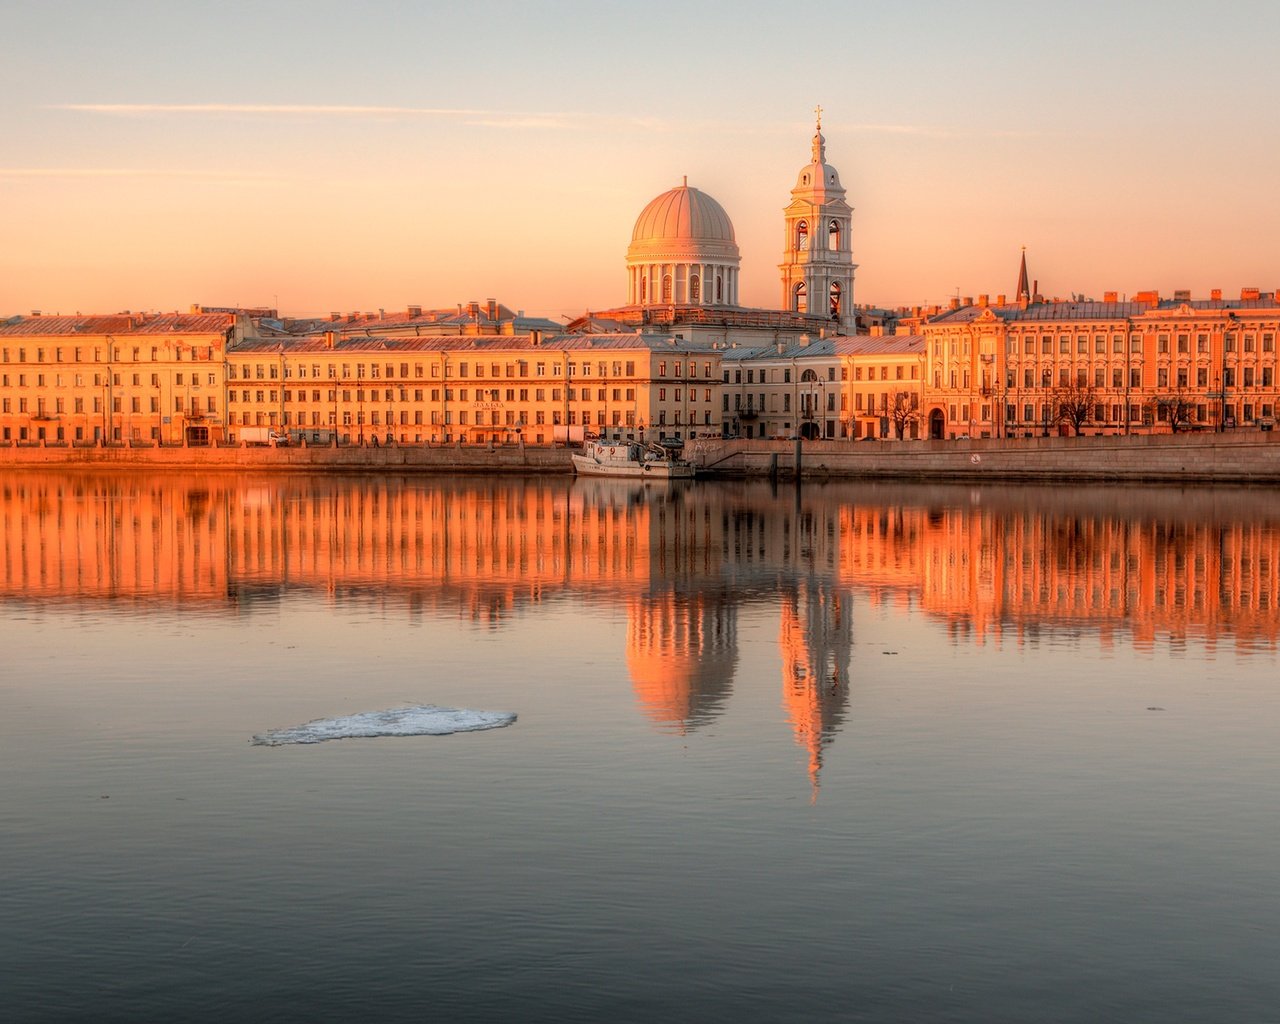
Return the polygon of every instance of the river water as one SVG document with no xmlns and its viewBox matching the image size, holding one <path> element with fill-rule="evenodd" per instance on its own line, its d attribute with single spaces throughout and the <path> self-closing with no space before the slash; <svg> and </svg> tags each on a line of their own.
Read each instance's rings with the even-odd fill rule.
<svg viewBox="0 0 1280 1024">
<path fill-rule="evenodd" d="M 0 480 L 0 1015 L 12 1021 L 1137 1021 L 1274 1019 L 1277 1005 L 1280 677 L 1280 511 L 1272 491 L 699 483 L 668 488 L 608 481 L 10 473 Z M 494 731 L 269 747 L 248 742 L 267 729 L 412 704 L 516 713 L 516 723 Z"/>
</svg>

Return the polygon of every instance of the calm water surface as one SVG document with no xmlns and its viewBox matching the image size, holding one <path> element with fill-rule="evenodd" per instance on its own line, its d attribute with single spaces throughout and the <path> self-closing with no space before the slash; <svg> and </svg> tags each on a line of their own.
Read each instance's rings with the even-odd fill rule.
<svg viewBox="0 0 1280 1024">
<path fill-rule="evenodd" d="M 1267 1021 L 1277 1015 L 1278 882 L 1280 507 L 1270 491 L 711 485 L 652 490 L 607 482 L 10 474 L 0 481 L 0 993 L 4 1020 L 877 1021 Z M 517 712 L 517 724 L 493 732 L 271 748 L 248 743 L 263 730 L 412 702 Z"/>
</svg>

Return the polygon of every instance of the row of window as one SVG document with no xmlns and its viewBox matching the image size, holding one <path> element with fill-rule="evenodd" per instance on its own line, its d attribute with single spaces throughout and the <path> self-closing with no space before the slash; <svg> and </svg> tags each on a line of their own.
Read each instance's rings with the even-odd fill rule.
<svg viewBox="0 0 1280 1024">
<path fill-rule="evenodd" d="M 350 363 L 311 364 L 278 362 L 246 364 L 232 362 L 227 365 L 228 380 L 266 380 L 298 378 L 355 379 L 360 380 L 397 379 L 422 378 L 427 374 L 423 363 L 380 364 Z M 458 361 L 453 368 L 458 378 L 487 378 L 529 378 L 530 363 L 523 360 L 505 363 L 487 363 L 466 361 Z M 636 377 L 635 361 L 596 362 L 583 361 L 567 363 L 567 376 Z M 697 361 L 690 359 L 687 364 L 683 361 L 658 361 L 656 377 L 667 378 L 669 365 L 674 378 L 712 378 L 712 362 L 704 362 L 699 376 Z M 533 363 L 534 377 L 562 376 L 564 363 Z M 439 380 L 447 364 L 444 360 L 430 363 L 430 376 Z"/>
<path fill-rule="evenodd" d="M 45 398 L 36 399 L 33 407 L 27 397 L 20 397 L 15 400 L 4 396 L 0 401 L 0 412 L 5 413 L 32 413 L 37 416 L 67 413 L 66 399 L 57 396 L 51 403 Z M 162 404 L 159 398 L 153 396 L 146 399 L 146 410 L 143 397 L 128 398 L 127 412 L 159 414 Z M 95 395 L 88 403 L 84 397 L 74 397 L 71 401 L 71 413 L 83 414 L 90 410 L 95 413 L 102 413 L 105 407 L 103 399 Z M 183 396 L 173 396 L 173 411 L 180 414 L 187 411 L 187 405 Z M 113 413 L 122 413 L 126 411 L 125 399 L 116 396 L 110 402 Z M 190 415 L 201 416 L 201 399 L 193 396 L 190 400 Z M 206 399 L 204 409 L 212 414 L 217 412 L 217 401 L 211 396 Z"/>
<path fill-rule="evenodd" d="M 127 351 L 131 362 L 143 362 L 143 349 L 135 346 L 126 350 L 118 346 L 107 348 L 96 346 L 91 349 L 77 346 L 69 349 L 57 347 L 47 350 L 40 346 L 33 350 L 36 363 L 63 363 L 70 352 L 72 363 L 93 362 L 123 362 L 122 352 Z M 172 361 L 183 361 L 185 355 L 193 361 L 213 359 L 213 349 L 209 346 L 195 346 L 188 349 L 177 349 L 170 356 L 167 350 L 161 358 L 161 350 L 157 347 L 150 347 L 149 352 L 149 362 Z M 21 363 L 27 362 L 27 347 L 5 347 L 0 350 L 0 362 L 7 363 L 14 361 Z"/>
</svg>

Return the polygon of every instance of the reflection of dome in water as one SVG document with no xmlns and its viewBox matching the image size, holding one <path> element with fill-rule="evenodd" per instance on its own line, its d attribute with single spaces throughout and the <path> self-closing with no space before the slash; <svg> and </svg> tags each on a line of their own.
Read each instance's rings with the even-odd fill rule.
<svg viewBox="0 0 1280 1024">
<path fill-rule="evenodd" d="M 691 729 L 713 720 L 730 693 L 736 668 L 736 629 L 732 607 L 717 601 L 709 607 L 705 598 L 689 598 L 667 593 L 655 601 L 636 600 L 629 610 L 627 662 L 632 684 L 645 714 L 659 724 Z"/>
</svg>

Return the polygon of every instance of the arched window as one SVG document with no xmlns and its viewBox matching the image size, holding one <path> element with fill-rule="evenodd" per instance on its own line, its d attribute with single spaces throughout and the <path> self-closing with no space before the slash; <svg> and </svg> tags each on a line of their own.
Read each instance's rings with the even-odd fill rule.
<svg viewBox="0 0 1280 1024">
<path fill-rule="evenodd" d="M 842 292 L 841 285 L 837 282 L 832 282 L 830 286 L 830 315 L 837 318 L 841 312 L 841 306 Z"/>
<path fill-rule="evenodd" d="M 795 287 L 793 293 L 793 311 L 799 313 L 803 313 L 807 312 L 807 289 L 804 282 L 800 282 Z"/>
<path fill-rule="evenodd" d="M 807 368 L 802 373 L 800 378 L 801 382 L 815 382 L 819 379 L 816 371 L 811 368 Z"/>
<path fill-rule="evenodd" d="M 698 303 L 701 301 L 700 286 L 700 276 L 696 274 L 690 276 L 690 284 L 689 288 L 690 294 L 690 303 Z"/>
<path fill-rule="evenodd" d="M 805 251 L 808 247 L 808 227 L 807 222 L 802 220 L 798 222 L 796 230 L 796 247 L 798 251 Z"/>
<path fill-rule="evenodd" d="M 662 296 L 661 300 L 663 304 L 669 304 L 672 302 L 673 286 L 672 276 L 668 274 L 663 276 L 662 281 Z"/>
<path fill-rule="evenodd" d="M 840 251 L 841 233 L 839 222 L 833 219 L 829 224 L 828 235 L 828 248 L 832 251 Z"/>
</svg>

